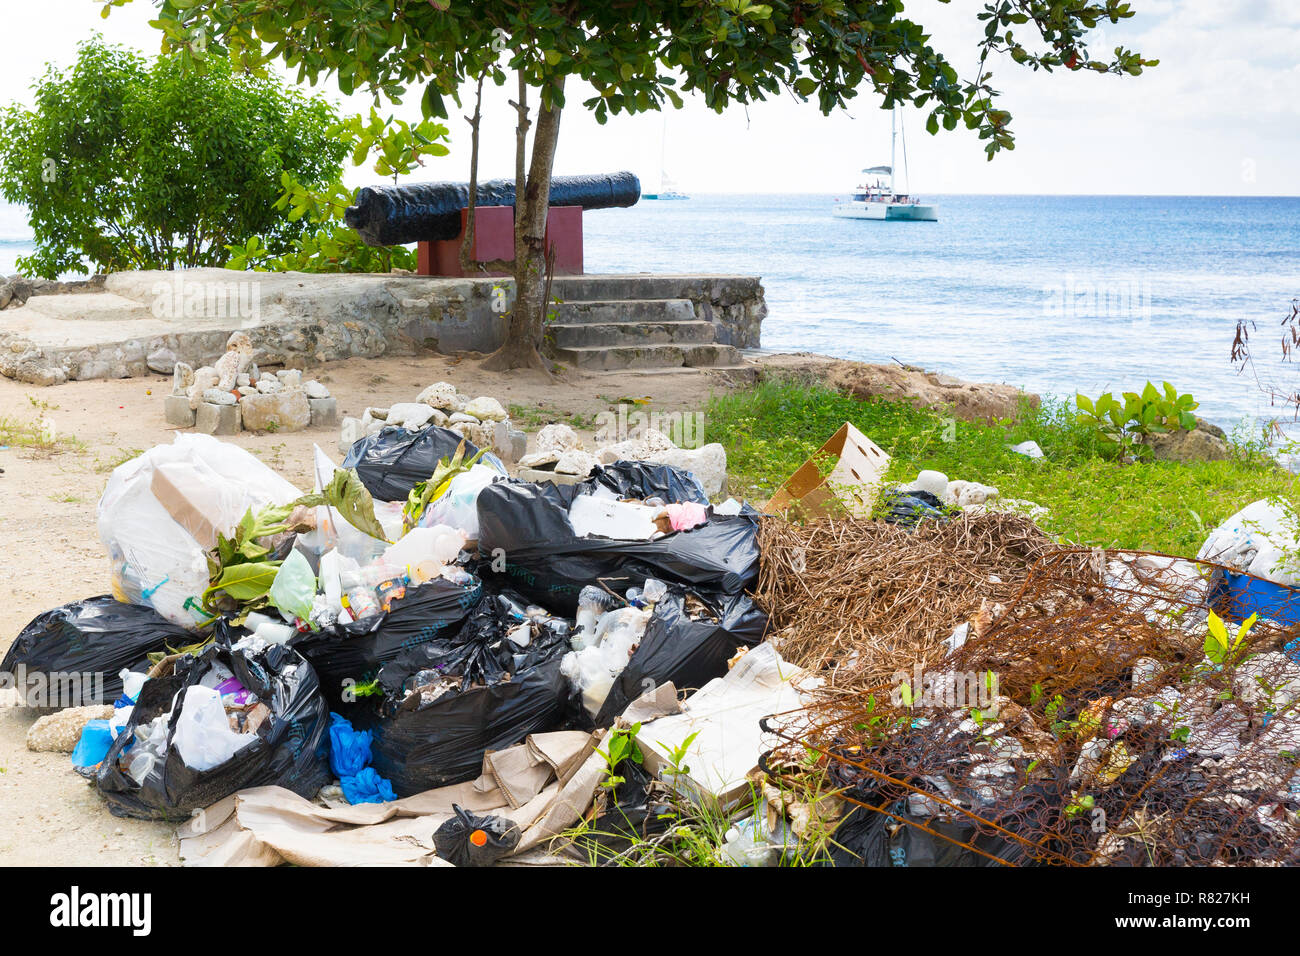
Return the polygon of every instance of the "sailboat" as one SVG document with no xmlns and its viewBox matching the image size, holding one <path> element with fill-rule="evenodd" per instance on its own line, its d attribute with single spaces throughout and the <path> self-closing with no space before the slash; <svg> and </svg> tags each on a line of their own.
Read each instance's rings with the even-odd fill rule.
<svg viewBox="0 0 1300 956">
<path fill-rule="evenodd" d="M 674 181 L 665 172 L 661 172 L 661 183 L 659 192 L 644 194 L 642 198 L 649 200 L 685 200 L 690 198 L 688 195 L 676 189 Z"/>
<path fill-rule="evenodd" d="M 896 165 L 897 142 L 899 133 L 896 107 L 891 116 L 891 161 L 889 165 L 873 166 L 860 171 L 868 178 L 855 189 L 851 201 L 834 200 L 832 215 L 840 218 L 884 220 L 938 221 L 938 205 L 921 203 L 917 198 L 905 193 L 894 192 L 894 172 Z M 906 146 L 904 138 L 904 161 L 906 174 Z"/>
<path fill-rule="evenodd" d="M 648 200 L 686 200 L 691 197 L 675 188 L 676 184 L 668 175 L 665 168 L 666 152 L 667 115 L 663 119 L 663 134 L 661 140 L 660 188 L 658 192 L 643 194 L 642 198 Z"/>
</svg>

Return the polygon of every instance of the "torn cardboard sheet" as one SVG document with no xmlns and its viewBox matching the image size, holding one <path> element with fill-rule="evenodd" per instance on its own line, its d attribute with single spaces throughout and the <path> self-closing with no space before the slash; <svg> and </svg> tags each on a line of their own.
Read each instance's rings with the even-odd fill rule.
<svg viewBox="0 0 1300 956">
<path fill-rule="evenodd" d="M 726 805 L 749 794 L 748 774 L 756 765 L 760 754 L 774 745 L 774 738 L 762 732 L 758 723 L 764 716 L 785 714 L 803 708 L 803 696 L 821 682 L 796 666 L 784 662 L 772 644 L 761 643 L 744 654 L 725 677 L 713 679 L 687 700 L 680 712 L 643 724 L 637 738 L 645 757 L 646 769 L 657 774 L 667 766 L 669 750 L 679 748 L 693 733 L 697 735 L 688 748 L 683 764 L 690 769 L 687 778 L 678 778 L 679 787 L 689 788 L 688 796 L 711 795 Z"/>
</svg>

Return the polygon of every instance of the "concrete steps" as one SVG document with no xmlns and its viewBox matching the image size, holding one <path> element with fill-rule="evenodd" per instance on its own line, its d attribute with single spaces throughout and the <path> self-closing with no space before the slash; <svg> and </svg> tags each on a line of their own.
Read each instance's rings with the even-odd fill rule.
<svg viewBox="0 0 1300 956">
<path fill-rule="evenodd" d="M 561 325 L 600 324 L 619 324 L 649 322 L 692 322 L 698 320 L 691 300 L 683 298 L 636 298 L 630 299 L 565 301 L 556 306 L 554 324 Z"/>
<path fill-rule="evenodd" d="M 707 344 L 715 341 L 715 330 L 712 323 L 704 321 L 682 321 L 678 322 L 634 322 L 599 324 L 553 324 L 549 327 L 556 346 L 560 348 L 591 346 L 617 347 L 668 344 Z"/>
<path fill-rule="evenodd" d="M 671 344 L 556 347 L 554 356 L 561 362 L 581 369 L 601 371 L 677 367 L 737 366 L 742 364 L 739 351 L 731 346 L 710 344 Z"/>
<path fill-rule="evenodd" d="M 699 318 L 691 299 L 666 296 L 662 298 L 589 299 L 565 301 L 558 305 L 548 331 L 557 360 L 577 368 L 609 371 L 658 368 L 733 366 L 744 364 L 737 349 L 716 343 L 716 330 L 712 322 Z"/>
</svg>

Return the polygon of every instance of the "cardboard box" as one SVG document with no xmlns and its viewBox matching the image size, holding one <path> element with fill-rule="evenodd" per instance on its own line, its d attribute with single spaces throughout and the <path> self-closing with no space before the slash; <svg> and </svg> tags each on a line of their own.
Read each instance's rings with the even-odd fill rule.
<svg viewBox="0 0 1300 956">
<path fill-rule="evenodd" d="M 783 512 L 793 508 L 812 516 L 849 514 L 860 517 L 869 517 L 876 503 L 890 459 L 888 455 L 850 423 L 846 423 L 780 487 L 766 505 L 766 511 Z"/>
<path fill-rule="evenodd" d="M 217 527 L 222 511 L 223 499 L 221 487 L 213 481 L 216 475 L 201 470 L 188 462 L 168 462 L 154 467 L 150 488 L 155 498 L 178 523 L 206 550 L 214 548 L 217 542 Z"/>
</svg>

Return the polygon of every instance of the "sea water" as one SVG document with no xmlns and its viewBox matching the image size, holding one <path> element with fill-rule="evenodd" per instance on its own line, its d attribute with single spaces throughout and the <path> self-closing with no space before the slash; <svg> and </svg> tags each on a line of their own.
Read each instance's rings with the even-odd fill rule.
<svg viewBox="0 0 1300 956">
<path fill-rule="evenodd" d="M 1300 391 L 1300 369 L 1278 363 L 1279 326 L 1300 293 L 1300 198 L 922 195 L 939 206 L 938 222 L 887 222 L 835 219 L 830 213 L 834 193 L 775 195 L 694 195 L 686 201 L 643 201 L 632 208 L 589 212 L 584 216 L 586 269 L 590 272 L 706 272 L 762 275 L 769 312 L 761 330 L 764 349 L 813 351 L 863 361 L 914 364 L 971 380 L 1005 382 L 1050 396 L 1139 390 L 1146 381 L 1168 381 L 1200 400 L 1199 414 L 1228 429 L 1247 419 L 1294 418 L 1294 411 L 1272 405 L 1260 382 Z M 16 258 L 31 251 L 30 236 L 15 208 L 0 206 L 0 274 L 13 273 Z M 1255 323 L 1256 373 L 1237 374 L 1228 357 L 1239 320 Z"/>
</svg>

